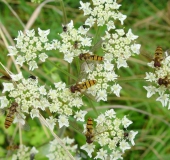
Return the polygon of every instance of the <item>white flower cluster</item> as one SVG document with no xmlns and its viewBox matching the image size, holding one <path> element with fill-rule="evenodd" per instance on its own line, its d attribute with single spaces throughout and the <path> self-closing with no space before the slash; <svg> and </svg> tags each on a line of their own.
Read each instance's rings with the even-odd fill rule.
<svg viewBox="0 0 170 160">
<path fill-rule="evenodd" d="M 30 160 L 32 158 L 33 160 L 35 156 L 38 152 L 35 147 L 29 148 L 31 147 L 27 147 L 24 145 L 20 145 L 18 151 L 17 149 L 17 154 L 13 154 L 12 159 L 13 160 Z"/>
<path fill-rule="evenodd" d="M 90 47 L 92 42 L 91 38 L 87 37 L 86 35 L 89 29 L 82 27 L 82 26 L 78 28 L 78 30 L 74 28 L 73 21 L 72 21 L 65 27 L 67 27 L 67 31 L 60 34 L 61 39 L 62 38 L 61 42 L 57 40 L 53 40 L 52 46 L 53 44 L 53 49 L 59 49 L 60 52 L 64 53 L 64 60 L 70 63 L 73 61 L 73 58 L 78 56 L 82 53 L 85 53 L 89 51 L 84 49 L 86 47 Z"/>
<path fill-rule="evenodd" d="M 117 20 L 117 19 L 121 21 L 121 24 L 123 24 L 123 22 L 126 18 L 128 16 L 121 14 L 118 10 L 121 5 L 116 3 L 116 0 L 115 1 L 111 0 L 92 0 L 93 4 L 93 8 L 90 7 L 90 3 L 89 2 L 85 3 L 84 4 L 81 0 L 80 3 L 81 5 L 80 10 L 81 8 L 84 12 L 84 15 L 88 15 L 90 17 L 86 20 L 85 24 L 91 26 L 89 27 L 93 26 L 96 21 L 98 26 L 102 26 L 106 24 L 108 30 L 113 29 L 115 28 L 114 21 L 112 20 Z"/>
<path fill-rule="evenodd" d="M 118 76 L 114 71 L 114 65 L 106 62 L 107 63 L 101 64 L 95 64 L 97 65 L 91 64 L 89 62 L 89 64 L 85 66 L 85 72 L 88 72 L 87 77 L 87 79 L 92 79 L 97 81 L 97 83 L 93 86 L 89 88 L 88 87 L 87 93 L 90 94 L 95 97 L 96 101 L 99 102 L 100 100 L 107 101 L 107 93 L 113 93 L 117 96 L 119 97 L 120 95 L 120 91 L 122 87 L 118 84 L 115 83 L 115 79 L 116 80 Z M 94 66 L 93 68 L 91 67 L 92 65 Z M 91 68 L 90 70 L 88 69 L 89 67 Z M 114 85 L 113 83 L 114 81 Z"/>
<path fill-rule="evenodd" d="M 39 117 L 39 110 L 37 109 L 40 109 L 44 111 L 46 107 L 47 107 L 50 105 L 48 100 L 46 96 L 47 94 L 47 90 L 46 92 L 45 86 L 39 86 L 38 83 L 38 78 L 34 79 L 30 78 L 26 79 L 23 78 L 21 73 L 19 74 L 14 76 L 14 75 L 11 76 L 13 80 L 13 83 L 3 83 L 4 88 L 2 92 L 4 93 L 7 92 L 8 96 L 10 99 L 11 100 L 15 100 L 13 101 L 17 102 L 21 112 L 25 112 L 30 114 L 32 118 L 37 117 Z M 4 97 L 1 97 L 1 108 L 8 107 L 6 106 L 10 103 L 7 99 L 6 96 L 2 96 Z M 20 77 L 18 78 L 13 78 L 15 77 Z"/>
<path fill-rule="evenodd" d="M 121 157 L 125 150 L 132 148 L 129 142 L 130 141 L 132 145 L 135 145 L 134 140 L 135 137 L 138 132 L 134 132 L 133 130 L 129 131 L 126 130 L 132 122 L 125 116 L 121 119 L 117 118 L 115 113 L 113 109 L 111 109 L 102 114 L 101 114 L 93 121 L 96 121 L 96 124 L 93 130 L 93 135 L 94 135 L 93 139 L 93 143 L 89 144 L 87 143 L 80 148 L 84 150 L 88 153 L 88 157 L 92 157 L 92 153 L 94 152 L 96 146 L 100 145 L 101 149 L 100 148 L 98 152 L 97 150 L 97 156 L 93 158 L 95 159 L 105 159 L 109 158 L 113 160 L 122 159 L 124 159 Z M 112 151 L 110 152 L 112 153 L 108 153 L 108 150 Z M 87 131 L 85 127 L 85 129 L 85 134 Z"/>
<path fill-rule="evenodd" d="M 170 56 L 166 56 L 160 63 L 161 63 L 161 66 L 155 68 L 154 65 L 154 61 L 153 61 L 150 63 L 147 64 L 152 68 L 154 68 L 154 72 L 147 72 L 145 77 L 146 81 L 151 82 L 152 82 L 152 85 L 146 86 L 143 87 L 147 90 L 147 98 L 149 98 L 153 95 L 157 93 L 159 95 L 156 101 L 160 101 L 161 102 L 163 107 L 168 106 L 168 109 L 170 109 L 170 87 L 169 89 L 170 83 Z"/>
<path fill-rule="evenodd" d="M 60 145 L 56 139 L 50 142 L 49 150 L 49 153 L 45 156 L 49 158 L 49 160 L 69 160 L 70 158 L 62 146 L 60 146 Z M 74 145 L 74 139 L 71 139 L 67 137 L 63 138 L 65 139 L 62 139 L 62 141 L 64 144 L 67 150 L 74 156 L 76 155 L 77 145 Z M 76 159 L 77 160 L 79 159 L 75 157 Z"/>
<path fill-rule="evenodd" d="M 27 30 L 25 35 L 22 31 L 19 31 L 18 33 L 18 37 L 14 39 L 17 41 L 16 46 L 10 46 L 8 47 L 9 51 L 9 54 L 7 55 L 13 56 L 17 56 L 16 61 L 16 63 L 22 66 L 25 61 L 29 66 L 29 70 L 33 70 L 36 68 L 38 68 L 37 63 L 35 59 L 39 59 L 43 62 L 45 62 L 45 60 L 48 56 L 45 53 L 46 50 L 50 50 L 52 49 L 51 45 L 48 41 L 47 35 L 50 33 L 50 30 L 48 30 L 44 31 L 39 28 L 38 27 L 38 32 L 39 36 L 35 36 L 35 32 L 33 28 L 33 30 Z"/>
<path fill-rule="evenodd" d="M 131 30 L 130 28 L 127 34 L 126 32 L 126 35 L 123 29 L 117 29 L 116 28 L 115 33 L 110 34 L 110 33 L 106 31 L 106 35 L 103 37 L 101 38 L 104 40 L 103 47 L 103 52 L 105 53 L 104 58 L 107 63 L 113 63 L 113 62 L 117 64 L 117 66 L 118 70 L 121 67 L 128 67 L 128 66 L 127 62 L 126 62 L 128 58 L 132 56 L 132 52 L 133 53 L 139 54 L 141 45 L 139 44 L 132 43 L 134 40 L 138 38 L 138 36 L 134 35 Z"/>
<path fill-rule="evenodd" d="M 39 109 L 43 111 L 48 107 L 51 112 L 53 113 L 57 113 L 59 116 L 58 121 L 60 129 L 63 126 L 69 127 L 69 116 L 74 116 L 74 118 L 78 121 L 84 121 L 84 117 L 88 111 L 84 111 L 80 109 L 84 105 L 82 99 L 80 95 L 80 93 L 72 94 L 69 88 L 66 88 L 66 84 L 61 82 L 55 83 L 55 89 L 46 90 L 45 86 L 39 86 L 38 83 L 38 78 L 34 79 L 30 78 L 26 79 L 25 80 L 20 72 L 20 74 L 11 76 L 13 80 L 14 83 L 3 83 L 4 89 L 3 88 L 3 93 L 8 93 L 8 97 L 18 103 L 18 106 L 20 106 L 20 110 L 21 112 L 25 112 L 30 114 L 31 118 L 38 117 L 39 117 Z M 1 103 L 0 108 L 8 107 L 11 102 L 9 101 L 8 100 L 6 96 L 2 96 L 0 99 Z M 51 116 L 52 117 L 50 117 L 46 119 L 48 123 L 52 130 L 54 129 L 55 124 L 57 120 Z M 25 118 L 24 114 L 21 118 Z"/>
<path fill-rule="evenodd" d="M 53 113 L 55 112 L 59 114 L 60 115 L 58 120 L 59 124 L 59 127 L 65 126 L 67 127 L 69 126 L 69 122 L 68 120 L 69 116 L 73 116 L 74 114 L 74 118 L 78 121 L 84 121 L 84 116 L 86 115 L 87 111 L 80 110 L 83 105 L 83 103 L 82 98 L 81 98 L 79 93 L 74 94 L 72 93 L 71 92 L 69 88 L 66 88 L 66 84 L 61 82 L 57 82 L 59 83 L 55 83 L 55 89 L 50 89 L 47 95 L 50 99 L 50 101 L 49 110 Z"/>
</svg>

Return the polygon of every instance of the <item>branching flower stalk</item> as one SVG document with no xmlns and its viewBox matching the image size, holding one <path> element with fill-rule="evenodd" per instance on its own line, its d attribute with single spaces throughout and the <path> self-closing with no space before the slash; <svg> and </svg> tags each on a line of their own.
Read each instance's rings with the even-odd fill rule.
<svg viewBox="0 0 170 160">
<path fill-rule="evenodd" d="M 57 139 L 58 143 L 62 146 L 70 158 L 72 160 L 76 160 L 74 158 L 67 149 L 60 138 L 55 134 L 51 128 L 48 123 L 40 113 L 39 112 L 39 116 L 40 118 L 47 127 L 51 132 L 55 139 Z"/>
</svg>

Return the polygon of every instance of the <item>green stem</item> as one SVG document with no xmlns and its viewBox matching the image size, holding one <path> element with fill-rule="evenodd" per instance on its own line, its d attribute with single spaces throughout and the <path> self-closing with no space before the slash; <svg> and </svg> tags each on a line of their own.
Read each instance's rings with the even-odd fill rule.
<svg viewBox="0 0 170 160">
<path fill-rule="evenodd" d="M 63 13 L 63 20 L 65 26 L 67 23 L 67 17 L 65 9 L 63 0 L 61 0 L 60 3 L 61 9 Z"/>
<path fill-rule="evenodd" d="M 115 81 L 121 82 L 122 81 L 145 81 L 144 77 L 146 76 L 136 76 L 134 77 L 129 77 L 123 78 L 119 78 Z"/>
<path fill-rule="evenodd" d="M 70 75 L 71 71 L 70 62 L 69 64 L 68 62 L 68 72 Z M 67 83 L 69 86 L 70 82 L 70 76 L 68 76 L 68 83 Z"/>
<path fill-rule="evenodd" d="M 99 27 L 98 26 L 97 31 L 94 38 L 93 43 L 94 46 L 97 42 L 98 38 L 100 34 L 99 35 L 101 27 Z"/>
<path fill-rule="evenodd" d="M 79 76 L 80 73 L 80 65 L 79 61 L 80 61 L 78 57 L 75 57 L 76 65 L 78 73 Z"/>
<path fill-rule="evenodd" d="M 92 102 L 89 98 L 87 98 L 89 102 L 91 107 L 97 115 L 98 116 L 99 115 L 98 112 Z"/>
<path fill-rule="evenodd" d="M 63 73 L 69 77 L 76 81 L 77 79 L 78 78 L 74 76 L 63 69 L 52 62 L 50 61 L 49 60 L 50 64 L 54 65 L 55 68 Z M 47 59 L 47 61 L 48 61 L 48 60 Z"/>
</svg>

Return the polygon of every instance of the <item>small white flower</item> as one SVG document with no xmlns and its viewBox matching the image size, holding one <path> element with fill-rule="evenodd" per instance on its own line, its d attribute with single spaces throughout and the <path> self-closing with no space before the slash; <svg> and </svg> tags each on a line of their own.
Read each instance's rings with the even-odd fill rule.
<svg viewBox="0 0 170 160">
<path fill-rule="evenodd" d="M 145 80 L 151 82 L 156 82 L 157 80 L 157 78 L 155 74 L 150 72 L 148 74 L 146 71 L 146 77 L 143 79 L 147 79 Z"/>
<path fill-rule="evenodd" d="M 16 64 L 19 64 L 21 67 L 25 61 L 25 58 L 24 57 L 19 55 L 16 59 Z"/>
<path fill-rule="evenodd" d="M 113 151 L 110 156 L 110 160 L 117 160 L 122 159 L 124 158 L 120 156 L 122 156 L 122 153 L 119 151 Z"/>
<path fill-rule="evenodd" d="M 40 94 L 45 95 L 47 94 L 45 87 L 46 86 L 43 86 L 39 87 L 39 90 Z"/>
<path fill-rule="evenodd" d="M 119 69 L 121 67 L 126 67 L 124 68 L 128 67 L 126 60 L 122 58 L 118 58 L 116 62 L 117 64 L 117 68 Z"/>
<path fill-rule="evenodd" d="M 66 85 L 66 84 L 62 82 L 57 82 L 59 83 L 54 83 L 56 89 L 60 91 L 61 90 L 65 89 Z"/>
<path fill-rule="evenodd" d="M 122 120 L 122 125 L 125 127 L 123 128 L 127 128 L 131 123 L 132 125 L 132 120 L 131 122 L 128 118 L 127 119 L 125 115 Z"/>
<path fill-rule="evenodd" d="M 123 139 L 120 143 L 120 148 L 124 154 L 124 151 L 131 148 L 129 144 L 129 143 L 124 140 Z"/>
<path fill-rule="evenodd" d="M 147 91 L 147 98 L 149 98 L 154 94 L 156 93 L 157 89 L 155 86 L 143 86 Z"/>
<path fill-rule="evenodd" d="M 105 118 L 106 119 L 104 114 L 100 114 L 97 118 L 97 119 L 94 120 L 98 123 L 96 124 L 103 124 L 105 122 Z"/>
<path fill-rule="evenodd" d="M 87 3 L 83 3 L 81 0 L 80 3 L 81 7 L 78 7 L 84 11 L 84 15 L 88 15 L 91 14 L 91 10 L 92 10 L 90 7 L 90 3 L 89 2 Z"/>
<path fill-rule="evenodd" d="M 117 35 L 123 36 L 125 33 L 123 29 L 118 29 L 114 30 L 119 34 Z"/>
<path fill-rule="evenodd" d="M 32 119 L 36 117 L 39 117 L 39 110 L 37 109 L 32 109 L 30 113 L 30 115 Z"/>
<path fill-rule="evenodd" d="M 157 98 L 156 101 L 160 101 L 162 103 L 163 107 L 167 106 L 167 104 L 169 100 L 169 94 L 162 94 L 164 95 L 159 95 L 161 96 Z"/>
<path fill-rule="evenodd" d="M 112 71 L 114 67 L 114 65 L 108 62 L 105 62 L 104 65 L 104 69 L 107 71 Z"/>
<path fill-rule="evenodd" d="M 101 101 L 99 100 L 107 101 L 107 94 L 106 90 L 100 90 L 102 89 L 98 90 L 96 98 L 97 102 Z"/>
<path fill-rule="evenodd" d="M 120 97 L 120 91 L 122 88 L 119 84 L 115 84 L 111 87 L 111 91 L 118 97 Z"/>
<path fill-rule="evenodd" d="M 14 89 L 14 85 L 11 83 L 2 83 L 4 87 L 3 91 L 1 92 L 4 93 L 7 91 L 12 91 Z"/>
<path fill-rule="evenodd" d="M 110 118 L 115 118 L 116 116 L 116 111 L 115 113 L 114 109 L 111 109 L 105 112 L 105 116 L 109 117 Z"/>
<path fill-rule="evenodd" d="M 7 107 L 9 103 L 8 98 L 7 100 L 6 96 L 1 96 L 0 99 L 1 104 L 0 102 L 1 106 L 0 107 L 1 109 Z"/>
<path fill-rule="evenodd" d="M 17 55 L 18 51 L 16 47 L 12 46 L 8 46 L 9 53 L 8 56 L 13 56 Z"/>
<path fill-rule="evenodd" d="M 30 149 L 30 154 L 37 154 L 39 151 L 34 147 L 32 147 L 31 151 Z"/>
<path fill-rule="evenodd" d="M 86 151 L 87 152 L 89 157 L 92 157 L 92 152 L 94 151 L 95 145 L 94 146 L 92 142 L 91 144 L 86 143 L 85 145 L 81 146 L 81 149 Z"/>
<path fill-rule="evenodd" d="M 37 61 L 30 61 L 29 63 L 28 61 L 29 69 L 29 70 L 33 71 L 35 68 L 38 68 L 38 66 L 36 62 Z"/>
<path fill-rule="evenodd" d="M 15 75 L 13 74 L 10 75 L 13 81 L 18 81 L 23 78 L 22 72 L 20 72 L 20 73 Z"/>
<path fill-rule="evenodd" d="M 98 153 L 97 151 L 97 156 L 93 159 L 101 158 L 99 159 L 105 160 L 107 157 L 107 151 L 105 149 L 104 151 L 102 147 L 99 151 Z"/>
<path fill-rule="evenodd" d="M 134 53 L 139 54 L 140 52 L 141 44 L 133 44 L 132 46 L 131 44 L 131 49 Z"/>
<path fill-rule="evenodd" d="M 43 62 L 45 62 L 46 58 L 48 58 L 47 54 L 43 53 L 42 52 L 39 56 L 39 59 Z"/>
<path fill-rule="evenodd" d="M 111 62 L 113 59 L 113 54 L 107 53 L 104 55 L 104 61 L 106 61 Z"/>
<path fill-rule="evenodd" d="M 93 26 L 96 20 L 96 19 L 91 16 L 90 17 L 86 19 L 85 24 L 86 25 L 90 26 L 91 28 Z"/>
<path fill-rule="evenodd" d="M 74 53 L 70 53 L 72 52 L 65 54 L 64 56 L 64 60 L 70 63 L 72 63 L 73 59 Z"/>
<path fill-rule="evenodd" d="M 59 128 L 63 127 L 64 126 L 68 127 L 69 126 L 68 117 L 67 117 L 64 115 L 60 115 L 58 120 L 59 124 Z"/>
<path fill-rule="evenodd" d="M 47 121 L 49 126 L 51 129 L 52 130 L 54 130 L 55 124 L 56 126 L 56 121 L 57 121 L 54 117 L 50 116 L 49 119 L 47 117 L 46 120 Z"/>
<path fill-rule="evenodd" d="M 76 111 L 76 114 L 75 112 L 74 118 L 78 119 L 76 120 L 79 121 L 84 121 L 84 117 L 87 113 L 87 111 L 85 111 L 79 110 L 81 111 Z"/>
<path fill-rule="evenodd" d="M 124 21 L 127 17 L 128 16 L 121 14 L 123 13 L 119 13 L 118 16 L 117 14 L 119 21 L 120 19 L 121 25 L 123 25 Z"/>
<path fill-rule="evenodd" d="M 41 30 L 39 27 L 38 29 L 38 33 L 41 37 L 45 37 L 50 33 L 50 29 L 46 30 Z"/>
<path fill-rule="evenodd" d="M 35 36 L 35 32 L 33 28 L 32 30 L 26 30 L 26 35 L 29 37 L 34 37 Z"/>
<path fill-rule="evenodd" d="M 128 137 L 128 138 L 131 142 L 133 146 L 135 145 L 134 140 L 134 139 L 136 135 L 137 133 L 138 135 L 138 131 L 134 132 L 135 131 L 130 131 Z"/>
<path fill-rule="evenodd" d="M 129 29 L 127 34 L 126 35 L 128 39 L 133 40 L 137 39 L 139 37 L 133 34 L 131 29 Z"/>
</svg>

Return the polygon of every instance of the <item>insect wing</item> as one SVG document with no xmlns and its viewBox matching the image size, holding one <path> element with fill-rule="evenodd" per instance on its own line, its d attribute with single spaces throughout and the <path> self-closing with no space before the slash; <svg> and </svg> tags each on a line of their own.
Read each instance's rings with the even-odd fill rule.
<svg viewBox="0 0 170 160">
<path fill-rule="evenodd" d="M 170 56 L 170 49 L 169 49 L 164 52 L 166 57 Z"/>
<path fill-rule="evenodd" d="M 26 131 L 29 131 L 30 129 L 30 127 L 25 120 L 25 115 L 18 112 L 17 111 L 14 121 L 14 123 L 19 123 L 20 124 L 22 129 Z"/>
<path fill-rule="evenodd" d="M 6 109 L 2 108 L 4 109 L 0 109 L 0 116 L 5 114 Z"/>
</svg>

